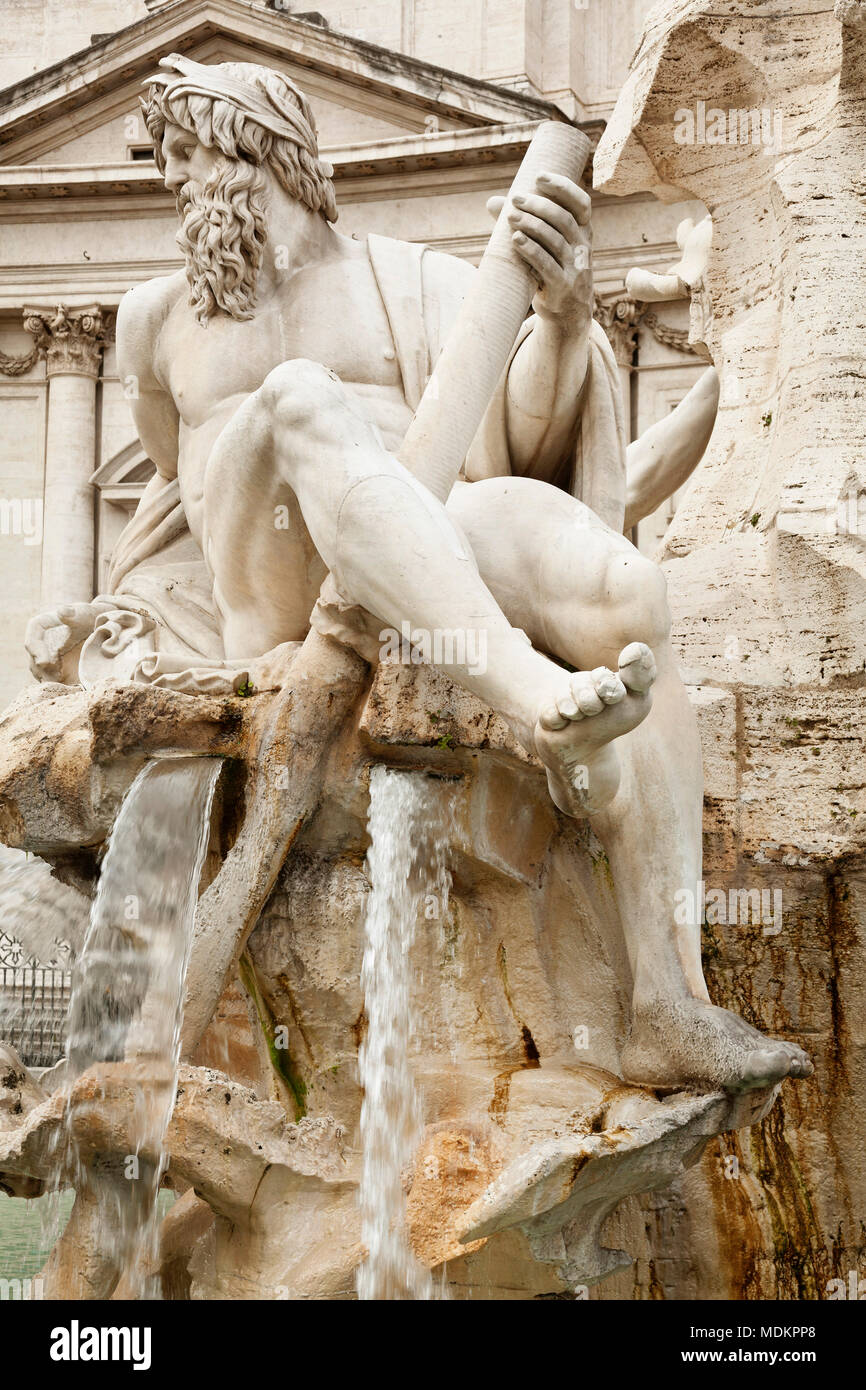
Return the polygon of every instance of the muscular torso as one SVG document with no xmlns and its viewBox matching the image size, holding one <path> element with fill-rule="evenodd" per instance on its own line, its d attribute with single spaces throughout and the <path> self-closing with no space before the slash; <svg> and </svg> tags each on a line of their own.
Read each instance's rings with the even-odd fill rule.
<svg viewBox="0 0 866 1390">
<path fill-rule="evenodd" d="M 367 255 L 329 261 L 293 275 L 283 288 L 260 300 L 252 320 L 236 321 L 223 314 L 215 315 L 204 329 L 197 324 L 183 287 L 161 331 L 157 352 L 156 370 L 169 389 L 181 418 L 178 472 L 183 503 L 192 532 L 200 540 L 203 475 L 213 445 L 220 432 L 244 400 L 257 389 L 275 366 L 294 358 L 305 358 L 330 367 L 364 404 L 371 422 L 378 426 L 389 448 L 397 447 L 412 416 L 404 397 L 391 331 Z"/>
<path fill-rule="evenodd" d="M 397 450 L 412 416 L 405 398 L 391 330 L 364 244 L 358 243 L 357 252 L 295 273 L 268 295 L 261 295 L 253 318 L 242 322 L 217 313 L 204 329 L 196 321 L 183 284 L 160 332 L 155 364 L 157 375 L 171 394 L 180 417 L 178 471 L 181 498 L 190 529 L 207 559 L 211 559 L 205 489 L 213 496 L 216 470 L 225 472 L 218 445 L 222 430 L 244 401 L 258 389 L 274 366 L 301 357 L 331 368 L 355 394 L 371 424 L 377 427 L 387 448 Z M 231 496 L 226 496 L 238 560 L 230 594 L 216 594 L 218 605 L 234 614 L 234 633 L 226 631 L 227 655 L 256 655 L 283 641 L 301 639 L 326 569 L 316 554 L 293 495 L 267 462 L 251 458 L 244 462 L 244 480 L 221 477 L 219 491 L 230 488 Z M 273 598 L 264 614 L 261 603 L 245 602 L 243 576 L 252 565 L 274 569 Z M 250 650 L 231 652 L 239 641 Z M 273 524 L 279 507 L 280 527 Z"/>
</svg>

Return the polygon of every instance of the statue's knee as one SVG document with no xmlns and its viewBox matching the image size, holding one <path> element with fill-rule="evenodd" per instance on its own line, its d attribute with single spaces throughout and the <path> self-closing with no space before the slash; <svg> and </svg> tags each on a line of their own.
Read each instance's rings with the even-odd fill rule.
<svg viewBox="0 0 866 1390">
<path fill-rule="evenodd" d="M 670 632 L 670 614 L 668 605 L 666 580 L 660 568 L 630 547 L 617 552 L 609 561 L 606 574 L 606 597 L 612 608 L 612 619 L 623 642 L 639 640 L 654 646 L 668 639 Z"/>
<path fill-rule="evenodd" d="M 274 416 L 276 423 L 286 426 L 302 425 L 310 422 L 334 396 L 343 397 L 343 387 L 335 373 L 321 364 L 305 359 L 291 359 L 274 368 L 265 379 L 261 388 L 262 400 Z"/>
</svg>

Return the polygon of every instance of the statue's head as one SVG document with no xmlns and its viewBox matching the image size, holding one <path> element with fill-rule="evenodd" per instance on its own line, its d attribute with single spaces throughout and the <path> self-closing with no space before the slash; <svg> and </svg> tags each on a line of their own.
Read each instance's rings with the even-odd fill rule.
<svg viewBox="0 0 866 1390">
<path fill-rule="evenodd" d="M 200 64 L 175 53 L 161 60 L 161 71 L 147 79 L 148 94 L 141 104 L 158 165 L 168 188 L 176 194 L 181 224 L 178 241 L 185 256 L 193 309 L 203 324 L 220 309 L 238 319 L 250 319 L 255 306 L 257 277 L 267 236 L 266 218 L 269 189 L 273 183 L 312 213 L 332 222 L 338 217 L 330 167 L 319 158 L 314 117 L 307 99 L 287 77 L 272 69 L 248 63 Z"/>
</svg>

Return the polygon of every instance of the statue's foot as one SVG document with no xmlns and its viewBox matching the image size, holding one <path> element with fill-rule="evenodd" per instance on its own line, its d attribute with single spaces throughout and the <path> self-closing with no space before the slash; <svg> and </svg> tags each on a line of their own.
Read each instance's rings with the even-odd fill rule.
<svg viewBox="0 0 866 1390">
<path fill-rule="evenodd" d="M 535 750 L 546 767 L 550 796 L 563 813 L 579 817 L 602 810 L 615 796 L 619 782 L 619 762 L 611 741 L 635 728 L 648 715 L 651 705 L 650 688 L 657 674 L 652 653 L 647 644 L 634 642 L 621 651 L 617 673 L 603 666 L 590 672 L 577 672 L 563 680 L 562 695 L 540 712 L 535 731 Z"/>
<path fill-rule="evenodd" d="M 772 1086 L 786 1078 L 798 1079 L 810 1076 L 814 1068 L 807 1054 L 796 1044 L 767 1037 L 733 1014 L 698 998 L 688 997 L 635 1005 L 631 1033 L 622 1055 L 622 1069 L 625 1080 L 663 1090 L 691 1087 L 739 1093 Z"/>
</svg>

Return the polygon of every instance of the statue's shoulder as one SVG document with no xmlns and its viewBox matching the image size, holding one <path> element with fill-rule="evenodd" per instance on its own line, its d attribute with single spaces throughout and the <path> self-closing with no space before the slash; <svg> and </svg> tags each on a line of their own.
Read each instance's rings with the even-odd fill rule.
<svg viewBox="0 0 866 1390">
<path fill-rule="evenodd" d="M 438 250 L 424 243 L 412 243 L 371 233 L 368 237 L 368 244 L 374 264 L 378 272 L 392 268 L 394 272 L 404 273 L 410 263 L 420 264 L 425 293 L 452 292 L 462 296 L 475 273 L 475 268 L 470 262 L 452 254 Z"/>
<path fill-rule="evenodd" d="M 476 273 L 476 267 L 469 261 L 452 254 L 425 247 L 422 260 L 422 264 L 425 286 L 434 291 L 438 289 L 445 293 L 455 293 L 463 296 Z"/>
<path fill-rule="evenodd" d="M 143 333 L 148 336 L 158 332 L 167 315 L 178 300 L 185 292 L 187 283 L 185 273 L 179 271 L 165 276 L 156 277 L 133 287 L 124 295 L 119 307 L 117 321 L 118 333 L 133 333 L 136 337 Z"/>
<path fill-rule="evenodd" d="M 154 375 L 156 351 L 161 329 L 171 309 L 185 291 L 187 281 L 183 270 L 170 275 L 158 277 L 135 286 L 126 293 L 120 303 L 117 314 L 116 333 L 118 357 L 122 371 L 149 377 Z"/>
</svg>

